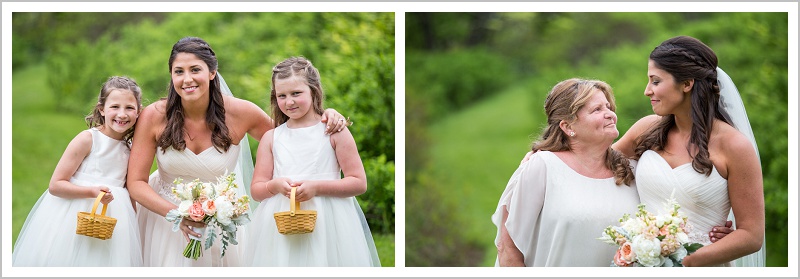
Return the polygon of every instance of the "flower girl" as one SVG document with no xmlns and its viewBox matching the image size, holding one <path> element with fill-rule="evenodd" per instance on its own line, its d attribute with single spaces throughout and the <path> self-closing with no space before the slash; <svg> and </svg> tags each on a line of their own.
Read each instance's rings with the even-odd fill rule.
<svg viewBox="0 0 800 279">
<path fill-rule="evenodd" d="M 133 204 L 125 187 L 125 180 L 129 155 L 129 143 L 141 106 L 141 90 L 135 81 L 126 77 L 115 76 L 108 79 L 101 88 L 97 103 L 92 113 L 85 118 L 90 128 L 79 133 L 68 145 L 57 165 L 50 181 L 49 188 L 39 199 L 31 210 L 21 230 L 13 250 L 12 266 L 142 266 L 142 261 L 138 230 Z M 77 213 L 91 211 L 94 202 L 101 192 L 105 193 L 100 201 L 107 206 L 106 216 L 118 219 L 111 237 L 106 240 L 76 234 Z"/>
<path fill-rule="evenodd" d="M 272 76 L 271 109 L 277 128 L 267 132 L 260 141 L 251 190 L 253 199 L 261 202 L 255 210 L 249 229 L 251 242 L 246 249 L 246 265 L 253 266 L 380 266 L 373 240 L 365 218 L 355 197 L 365 192 L 367 188 L 365 171 L 352 135 L 348 129 L 329 135 L 324 135 L 325 124 L 321 122 L 323 92 L 318 71 L 307 58 L 293 57 L 283 61 L 274 67 Z M 293 186 L 302 210 L 314 210 L 318 213 L 314 232 L 304 234 L 284 235 L 279 233 L 273 216 L 275 212 L 288 211 L 290 207 L 289 195 Z"/>
</svg>

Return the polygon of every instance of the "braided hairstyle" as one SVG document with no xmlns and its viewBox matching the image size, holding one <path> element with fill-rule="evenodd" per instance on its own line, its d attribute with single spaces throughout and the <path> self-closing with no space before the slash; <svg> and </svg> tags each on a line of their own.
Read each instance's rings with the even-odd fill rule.
<svg viewBox="0 0 800 279">
<path fill-rule="evenodd" d="M 184 114 L 180 96 L 175 89 L 171 79 L 168 88 L 168 95 L 166 99 L 166 126 L 164 131 L 158 139 L 158 145 L 164 153 L 168 147 L 172 147 L 177 150 L 182 150 L 186 148 L 184 136 Z M 212 132 L 212 141 L 213 145 L 218 152 L 221 149 L 227 151 L 232 143 L 229 131 L 225 121 L 225 110 L 220 82 L 217 77 L 209 82 L 209 90 L 210 102 L 206 112 L 206 124 Z M 204 61 L 207 65 L 210 71 L 216 71 L 218 68 L 218 62 L 214 52 L 208 43 L 201 38 L 193 37 L 186 37 L 181 39 L 173 46 L 169 60 L 169 71 L 172 71 L 173 63 L 179 53 L 189 53 Z"/>
<path fill-rule="evenodd" d="M 278 105 L 276 93 L 274 84 L 276 80 L 291 78 L 296 78 L 304 82 L 311 90 L 312 102 L 312 106 L 315 113 L 321 115 L 324 113 L 323 105 L 324 93 L 320 79 L 320 75 L 318 71 L 309 60 L 303 57 L 291 57 L 279 63 L 273 67 L 271 81 L 272 83 L 270 95 L 270 107 L 276 127 L 288 121 L 289 117 L 281 111 Z"/>
<path fill-rule="evenodd" d="M 727 114 L 719 104 L 720 92 L 717 76 L 718 59 L 714 51 L 698 39 L 687 36 L 679 36 L 664 41 L 651 52 L 649 59 L 653 61 L 656 67 L 665 71 L 672 75 L 676 84 L 691 80 L 695 80 L 690 94 L 692 127 L 687 150 L 691 154 L 698 152 L 693 156 L 692 167 L 696 171 L 710 176 L 713 165 L 709 155 L 708 144 L 713 128 L 714 120 L 718 119 L 726 123 L 731 123 Z M 637 138 L 635 152 L 637 159 L 647 150 L 661 151 L 665 147 L 669 130 L 675 126 L 675 116 L 671 114 L 663 117 L 648 131 Z"/>
<path fill-rule="evenodd" d="M 589 100 L 594 89 L 602 91 L 609 103 L 611 111 L 616 111 L 616 107 L 612 89 L 607 83 L 597 80 L 588 80 L 573 78 L 558 83 L 551 90 L 546 98 L 544 108 L 547 115 L 547 125 L 543 130 L 539 138 L 531 144 L 532 151 L 542 150 L 554 152 L 571 150 L 569 138 L 559 125 L 562 120 L 571 123 L 577 119 L 577 113 Z M 634 178 L 633 171 L 627 158 L 619 152 L 609 146 L 605 155 L 605 166 L 614 173 L 616 185 L 629 185 Z"/>
</svg>

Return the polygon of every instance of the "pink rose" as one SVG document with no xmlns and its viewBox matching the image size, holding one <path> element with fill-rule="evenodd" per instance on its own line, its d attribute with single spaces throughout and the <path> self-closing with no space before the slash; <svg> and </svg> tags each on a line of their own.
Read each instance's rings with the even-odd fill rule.
<svg viewBox="0 0 800 279">
<path fill-rule="evenodd" d="M 618 250 L 615 256 L 614 261 L 618 266 L 629 266 L 633 263 L 635 256 L 630 243 L 626 241 Z"/>
<path fill-rule="evenodd" d="M 670 235 L 669 234 L 669 230 L 668 226 L 664 226 L 662 227 L 661 227 L 659 231 L 659 235 L 664 236 Z"/>
<path fill-rule="evenodd" d="M 201 203 L 195 201 L 189 209 L 189 217 L 193 220 L 197 222 L 198 222 L 202 221 L 205 216 L 205 214 Z"/>
<path fill-rule="evenodd" d="M 217 209 L 215 203 L 215 201 L 213 200 L 207 199 L 203 204 L 203 208 L 206 214 L 210 215 L 214 215 L 216 213 Z"/>
</svg>

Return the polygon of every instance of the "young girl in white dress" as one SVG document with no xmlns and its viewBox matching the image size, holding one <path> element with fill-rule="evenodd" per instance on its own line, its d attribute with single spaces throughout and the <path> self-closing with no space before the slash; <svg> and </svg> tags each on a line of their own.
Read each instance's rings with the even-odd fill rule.
<svg viewBox="0 0 800 279">
<path fill-rule="evenodd" d="M 138 228 L 132 201 L 125 186 L 130 140 L 141 106 L 141 90 L 134 80 L 124 77 L 110 77 L 103 86 L 94 110 L 86 119 L 89 129 L 81 132 L 69 143 L 54 171 L 48 189 L 39 199 L 30 212 L 15 244 L 12 259 L 12 266 L 142 266 Z M 107 205 L 106 215 L 118 219 L 111 238 L 104 240 L 76 234 L 77 212 L 90 212 L 94 202 L 101 192 L 105 193 L 100 202 Z"/>
<path fill-rule="evenodd" d="M 353 137 L 348 128 L 331 135 L 323 135 L 325 127 L 321 121 L 323 92 L 318 72 L 309 60 L 301 57 L 292 57 L 273 67 L 271 98 L 271 109 L 277 128 L 265 133 L 259 144 L 251 191 L 253 199 L 262 203 L 255 209 L 249 229 L 251 242 L 246 248 L 246 266 L 380 266 L 375 247 L 368 225 L 355 197 L 367 190 L 366 174 Z M 296 198 L 303 210 L 317 210 L 316 230 L 308 234 L 286 235 L 278 233 L 273 213 L 290 210 L 289 192 L 296 186 Z"/>
</svg>

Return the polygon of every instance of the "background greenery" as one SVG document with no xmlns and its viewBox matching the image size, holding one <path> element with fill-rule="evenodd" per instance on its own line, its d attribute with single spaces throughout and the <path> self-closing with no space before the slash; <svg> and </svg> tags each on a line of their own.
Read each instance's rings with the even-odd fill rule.
<svg viewBox="0 0 800 279">
<path fill-rule="evenodd" d="M 788 180 L 788 26 L 787 13 L 406 13 L 406 266 L 490 266 L 494 264 L 496 250 L 493 242 L 497 230 L 490 220 L 505 185 L 545 123 L 543 105 L 546 94 L 557 82 L 574 76 L 604 80 L 614 88 L 618 109 L 618 126 L 623 133 L 638 119 L 653 112 L 643 92 L 646 82 L 647 59 L 650 51 L 662 41 L 678 35 L 689 35 L 700 39 L 714 49 L 720 60 L 719 64 L 735 81 L 744 101 L 758 143 L 763 171 L 766 208 L 767 266 L 787 266 Z"/>
<path fill-rule="evenodd" d="M 53 170 L 69 141 L 80 131 L 86 128 L 82 117 L 92 109 L 102 83 L 111 75 L 125 75 L 136 79 L 144 91 L 143 102 L 147 105 L 165 96 L 169 80 L 168 59 L 172 45 L 184 36 L 198 36 L 208 41 L 217 54 L 220 71 L 236 96 L 253 102 L 268 111 L 271 67 L 289 56 L 304 56 L 310 59 L 320 71 L 326 95 L 325 106 L 334 108 L 355 122 L 351 128 L 367 173 L 369 187 L 367 192 L 357 197 L 370 225 L 383 266 L 394 266 L 394 163 L 395 159 L 394 132 L 394 41 L 394 13 L 13 13 L 12 25 L 13 100 L 12 126 L 12 194 L 13 236 L 14 242 L 32 206 L 46 189 Z M 254 158 L 258 142 L 249 138 Z"/>
</svg>

